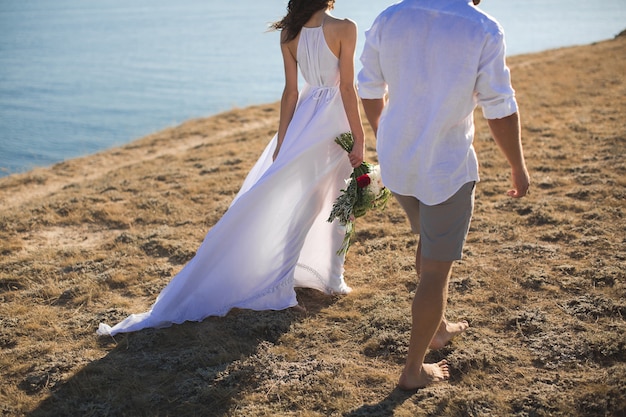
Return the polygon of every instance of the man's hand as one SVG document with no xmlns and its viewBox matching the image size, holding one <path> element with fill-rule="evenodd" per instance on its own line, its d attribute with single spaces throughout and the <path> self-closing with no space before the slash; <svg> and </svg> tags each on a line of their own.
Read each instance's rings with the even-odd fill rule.
<svg viewBox="0 0 626 417">
<path fill-rule="evenodd" d="M 528 173 L 526 169 L 517 172 L 515 171 L 512 172 L 512 178 L 513 188 L 507 192 L 507 195 L 513 198 L 520 198 L 530 194 L 529 188 L 530 186 L 530 178 Z"/>
</svg>

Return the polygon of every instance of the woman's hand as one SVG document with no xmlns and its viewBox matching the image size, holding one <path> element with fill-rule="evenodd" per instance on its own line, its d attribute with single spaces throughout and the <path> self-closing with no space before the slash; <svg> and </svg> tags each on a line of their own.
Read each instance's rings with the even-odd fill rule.
<svg viewBox="0 0 626 417">
<path fill-rule="evenodd" d="M 359 139 L 361 140 L 355 138 L 355 142 L 351 152 L 348 153 L 349 160 L 352 167 L 355 168 L 359 166 L 363 163 L 364 159 L 364 139 Z"/>
</svg>

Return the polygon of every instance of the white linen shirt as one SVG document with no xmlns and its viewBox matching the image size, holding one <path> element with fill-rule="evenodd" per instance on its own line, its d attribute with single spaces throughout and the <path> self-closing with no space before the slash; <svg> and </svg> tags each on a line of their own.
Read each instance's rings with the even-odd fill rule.
<svg viewBox="0 0 626 417">
<path fill-rule="evenodd" d="M 495 20 L 465 0 L 405 0 L 389 7 L 378 16 L 366 34 L 365 45 L 361 57 L 363 67 L 358 76 L 358 95 L 364 99 L 381 99 L 388 93 L 388 101 L 381 116 L 377 136 L 377 149 L 383 182 L 392 192 L 416 197 L 425 204 L 432 205 L 442 203 L 454 194 L 465 183 L 479 180 L 477 157 L 473 145 L 474 129 L 473 110 L 481 105 L 484 117 L 491 119 L 503 118 L 517 112 L 517 106 L 508 68 L 505 62 L 505 47 L 503 30 Z"/>
</svg>

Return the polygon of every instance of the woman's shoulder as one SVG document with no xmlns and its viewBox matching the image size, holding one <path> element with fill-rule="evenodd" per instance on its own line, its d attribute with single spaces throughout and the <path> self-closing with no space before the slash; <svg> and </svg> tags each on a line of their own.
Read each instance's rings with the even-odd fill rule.
<svg viewBox="0 0 626 417">
<path fill-rule="evenodd" d="M 343 33 L 357 31 L 357 26 L 356 22 L 348 18 L 338 18 L 333 16 L 329 16 L 330 18 L 325 22 L 325 26 L 330 26 L 335 30 Z"/>
</svg>

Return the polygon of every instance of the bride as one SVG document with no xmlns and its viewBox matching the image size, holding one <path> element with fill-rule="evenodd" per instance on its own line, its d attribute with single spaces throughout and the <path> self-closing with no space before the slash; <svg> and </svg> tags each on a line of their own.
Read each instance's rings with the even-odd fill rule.
<svg viewBox="0 0 626 417">
<path fill-rule="evenodd" d="M 354 82 L 354 60 L 357 32 L 355 23 L 347 19 L 337 19 L 330 14 L 335 0 L 289 0 L 285 17 L 271 26 L 281 31 L 280 44 L 284 63 L 285 79 L 278 130 L 248 175 L 227 212 L 209 231 L 194 257 L 164 288 L 149 311 L 131 315 L 113 327 L 102 323 L 97 331 L 99 335 L 111 335 L 148 328 L 160 328 L 188 321 L 200 321 L 209 316 L 223 316 L 234 307 L 257 310 L 280 310 L 298 305 L 294 287 L 314 288 L 329 294 L 345 294 L 351 290 L 344 280 L 344 256 L 336 254 L 342 244 L 345 231 L 338 222 L 326 222 L 333 204 L 351 173 L 363 160 L 364 136 Z M 334 142 L 335 137 L 350 130 L 355 138 L 355 146 L 349 154 Z M 298 67 L 306 83 L 298 91 Z"/>
</svg>

